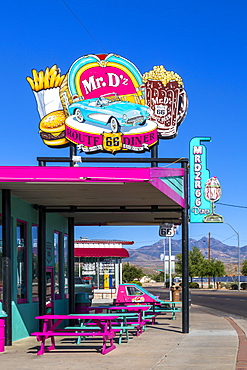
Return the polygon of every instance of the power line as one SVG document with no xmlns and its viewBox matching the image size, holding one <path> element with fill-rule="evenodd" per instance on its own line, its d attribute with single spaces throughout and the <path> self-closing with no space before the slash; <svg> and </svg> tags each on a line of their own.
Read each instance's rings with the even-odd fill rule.
<svg viewBox="0 0 247 370">
<path fill-rule="evenodd" d="M 237 205 L 227 204 L 219 202 L 216 203 L 222 205 L 227 206 L 239 208 L 242 208 L 247 209 L 247 206 L 241 206 Z"/>
<path fill-rule="evenodd" d="M 100 47 L 105 52 L 107 51 L 104 48 L 93 35 L 86 27 L 79 18 L 70 7 L 66 2 L 65 0 L 61 0 L 64 4 L 69 10 L 72 14 L 77 20 L 84 29 L 90 36 Z"/>
</svg>

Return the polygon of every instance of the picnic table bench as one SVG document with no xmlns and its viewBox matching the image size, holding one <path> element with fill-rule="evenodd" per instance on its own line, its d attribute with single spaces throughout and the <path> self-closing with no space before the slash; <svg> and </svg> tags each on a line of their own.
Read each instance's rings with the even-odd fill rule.
<svg viewBox="0 0 247 370">
<path fill-rule="evenodd" d="M 30 334 L 36 336 L 37 340 L 41 342 L 41 346 L 39 352 L 38 350 L 37 355 L 43 355 L 44 353 L 55 349 L 55 336 L 71 336 L 75 337 L 90 336 L 92 337 L 99 336 L 103 338 L 102 350 L 101 354 L 105 355 L 117 347 L 114 344 L 113 339 L 115 335 L 115 332 L 112 327 L 112 321 L 118 318 L 117 314 L 108 315 L 100 314 L 75 314 L 71 315 L 49 315 L 37 316 L 36 319 L 44 320 L 43 327 L 43 331 L 37 332 Z M 95 325 L 95 327 L 92 326 L 90 329 L 78 331 L 77 327 L 72 327 L 68 330 L 69 329 L 62 329 L 57 327 L 64 321 L 71 319 L 82 320 L 86 320 L 90 319 Z M 46 347 L 45 342 L 49 337 L 51 340 L 51 347 Z M 107 348 L 107 341 L 111 344 Z"/>
<path fill-rule="evenodd" d="M 94 310 L 96 314 L 97 313 L 101 313 L 102 315 L 104 310 L 108 311 L 104 314 L 105 316 L 109 315 L 113 315 L 113 313 L 109 313 L 111 311 L 118 311 L 115 313 L 119 316 L 112 321 L 112 328 L 114 332 L 119 332 L 119 344 L 121 344 L 123 335 L 124 333 L 127 340 L 129 339 L 129 330 L 132 330 L 136 332 L 136 336 L 139 336 L 145 329 L 146 323 L 151 321 L 148 317 L 148 319 L 144 316 L 145 311 L 149 310 L 150 307 L 147 305 L 131 305 L 127 306 L 98 306 L 90 307 L 90 311 Z M 89 330 L 96 325 L 90 320 L 83 320 L 79 319 L 79 325 L 71 327 L 71 326 L 66 327 L 66 329 L 73 329 L 79 332 L 82 330 Z M 81 339 L 79 336 L 76 344 L 80 344 Z"/>
</svg>

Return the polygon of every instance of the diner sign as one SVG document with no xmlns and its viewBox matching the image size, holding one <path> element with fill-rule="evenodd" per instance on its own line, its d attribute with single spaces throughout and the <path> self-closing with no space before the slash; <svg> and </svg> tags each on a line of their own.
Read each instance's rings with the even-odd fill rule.
<svg viewBox="0 0 247 370">
<path fill-rule="evenodd" d="M 46 145 L 53 148 L 65 147 L 72 143 L 76 144 L 80 152 L 89 153 L 94 153 L 102 151 L 112 153 L 121 152 L 145 152 L 158 143 L 159 139 L 172 139 L 177 135 L 179 127 L 186 115 L 188 102 L 182 79 L 178 74 L 167 70 L 162 66 L 157 66 L 142 75 L 135 65 L 125 58 L 114 54 L 102 54 L 98 55 L 86 55 L 76 60 L 71 66 L 66 74 L 62 75 L 60 69 L 55 65 L 42 71 L 32 70 L 33 78 L 26 77 L 34 93 L 40 118 L 39 129 L 40 136 Z"/>
<path fill-rule="evenodd" d="M 223 217 L 214 212 L 215 207 L 214 203 L 220 199 L 222 193 L 220 183 L 216 176 L 210 178 L 210 172 L 207 168 L 207 148 L 201 142 L 211 142 L 211 137 L 195 137 L 190 142 L 190 222 L 195 223 L 206 222 L 223 222 Z"/>
</svg>

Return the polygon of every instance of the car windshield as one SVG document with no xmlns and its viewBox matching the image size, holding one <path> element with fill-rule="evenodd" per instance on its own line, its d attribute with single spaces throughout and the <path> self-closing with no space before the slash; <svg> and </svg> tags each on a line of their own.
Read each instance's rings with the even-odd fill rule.
<svg viewBox="0 0 247 370">
<path fill-rule="evenodd" d="M 102 106 L 103 105 L 108 105 L 114 102 L 118 102 L 121 101 L 118 95 L 114 95 L 112 96 L 102 96 L 98 99 L 97 104 Z"/>
</svg>

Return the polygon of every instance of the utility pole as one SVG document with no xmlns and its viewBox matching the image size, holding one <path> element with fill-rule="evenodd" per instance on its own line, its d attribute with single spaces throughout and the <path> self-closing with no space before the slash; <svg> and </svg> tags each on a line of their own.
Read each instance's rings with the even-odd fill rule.
<svg viewBox="0 0 247 370">
<path fill-rule="evenodd" d="M 208 260 L 210 263 L 210 231 L 208 234 Z M 208 276 L 208 287 L 209 289 L 210 281 L 210 276 Z"/>
<path fill-rule="evenodd" d="M 236 231 L 230 224 L 225 222 L 225 224 L 226 224 L 231 227 L 232 230 L 236 233 L 238 242 L 238 291 L 240 291 L 240 279 L 241 281 L 240 276 L 240 237 L 239 232 Z"/>
</svg>

